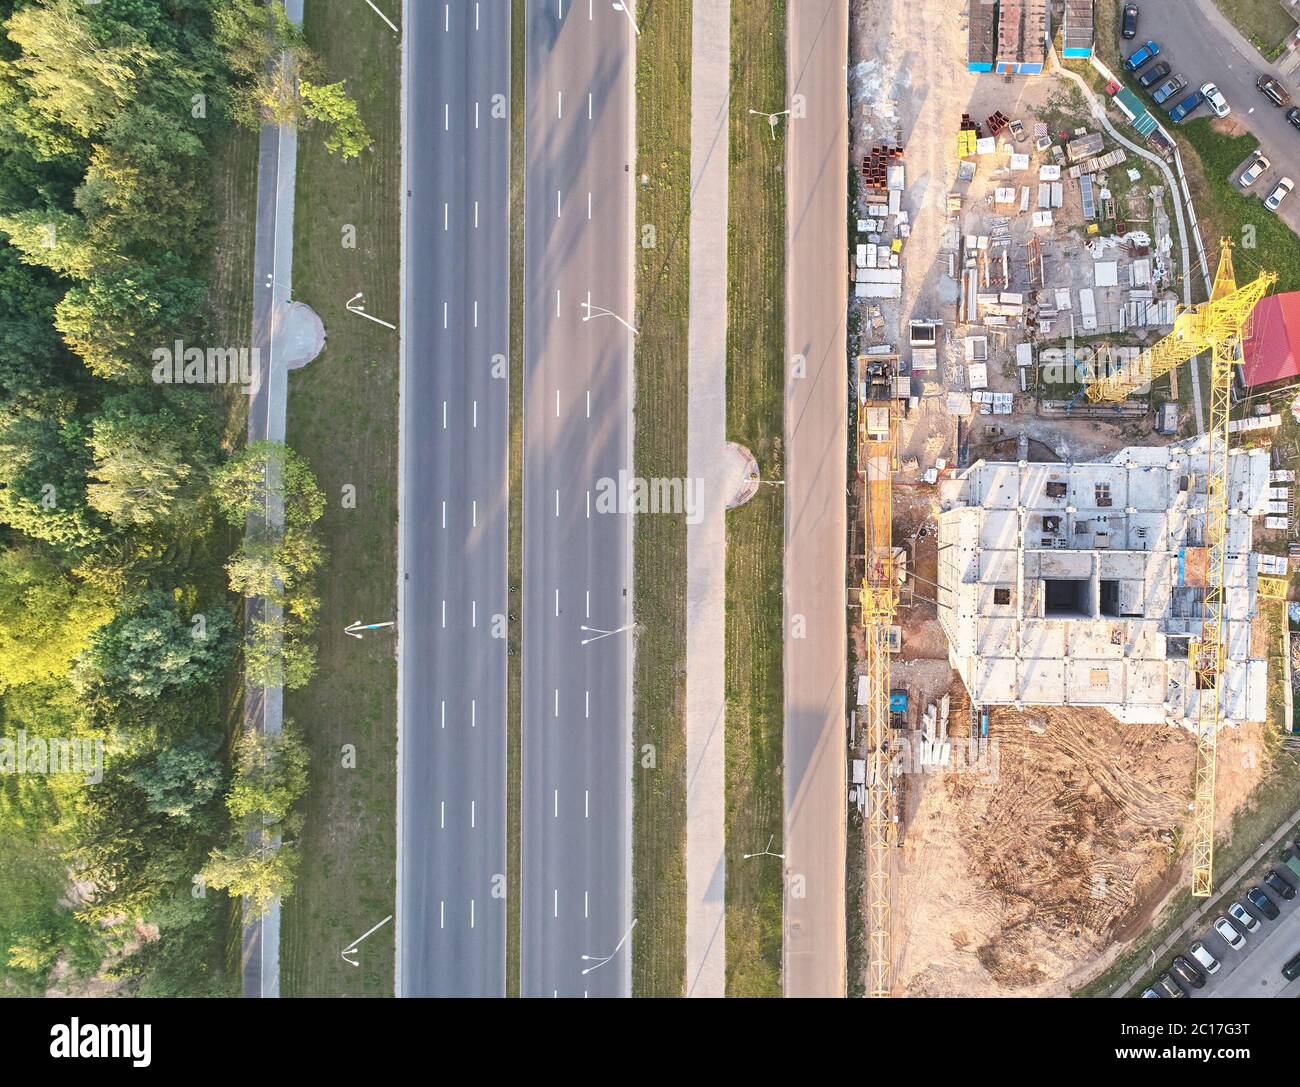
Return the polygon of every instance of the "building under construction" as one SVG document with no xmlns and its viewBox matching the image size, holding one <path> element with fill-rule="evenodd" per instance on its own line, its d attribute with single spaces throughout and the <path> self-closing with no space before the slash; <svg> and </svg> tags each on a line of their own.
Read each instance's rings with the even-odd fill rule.
<svg viewBox="0 0 1300 1087">
<path fill-rule="evenodd" d="M 968 70 L 980 73 L 994 72 L 1007 75 L 1022 74 L 1040 74 L 1045 70 L 1050 17 L 1048 0 L 971 0 L 969 12 Z"/>
<path fill-rule="evenodd" d="M 950 659 L 977 705 L 1073 705 L 1103 708 L 1126 723 L 1174 723 L 1194 729 L 1198 714 L 1198 679 L 1191 647 L 1202 632 L 1207 583 L 1209 439 L 1203 436 L 1166 447 L 1127 447 L 1101 463 L 977 463 L 942 484 L 939 529 L 940 620 L 948 638 Z M 1226 655 L 1222 721 L 1229 723 L 1266 719 L 1266 661 L 1250 655 L 1260 558 L 1252 549 L 1253 520 L 1287 499 L 1290 474 L 1271 470 L 1267 450 L 1234 450 L 1230 455 L 1224 567 L 1223 626 Z"/>
</svg>

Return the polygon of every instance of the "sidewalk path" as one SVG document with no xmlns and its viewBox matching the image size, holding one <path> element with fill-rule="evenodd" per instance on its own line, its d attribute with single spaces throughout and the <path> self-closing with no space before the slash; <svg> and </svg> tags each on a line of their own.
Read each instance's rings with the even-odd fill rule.
<svg viewBox="0 0 1300 1087">
<path fill-rule="evenodd" d="M 288 368 L 305 364 L 324 345 L 318 317 L 307 307 L 290 302 L 292 268 L 297 145 L 296 127 L 266 125 L 260 133 L 253 289 L 255 293 L 252 342 L 260 361 L 255 373 L 249 416 L 248 441 L 285 441 Z M 277 900 L 264 915 L 244 905 L 241 962 L 243 996 L 252 998 L 280 996 L 280 905 Z M 282 729 L 283 693 L 280 687 L 266 688 L 245 684 L 243 727 L 274 735 Z M 265 525 L 279 525 L 283 513 L 277 503 L 269 502 L 260 519 Z M 302 25 L 303 0 L 285 0 L 288 17 L 296 25 Z M 246 627 L 262 614 L 263 602 L 249 601 L 245 610 Z M 268 845 L 279 846 L 278 836 Z"/>
<path fill-rule="evenodd" d="M 729 162 L 730 0 L 715 0 L 692 5 L 690 290 L 688 348 L 688 475 L 702 481 L 703 515 L 699 524 L 688 526 L 686 730 L 687 734 L 686 995 L 717 998 L 725 995 L 725 570 L 725 507 L 736 488 L 735 462 L 726 445 L 726 358 L 728 179 Z"/>
</svg>

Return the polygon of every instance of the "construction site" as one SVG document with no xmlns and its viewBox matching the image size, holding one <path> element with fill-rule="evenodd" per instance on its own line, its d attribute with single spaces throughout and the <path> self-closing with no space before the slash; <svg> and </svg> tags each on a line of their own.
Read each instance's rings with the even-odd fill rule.
<svg viewBox="0 0 1300 1087">
<path fill-rule="evenodd" d="M 1275 691 L 1291 688 L 1288 652 L 1274 643 L 1292 571 L 1294 465 L 1272 439 L 1282 419 L 1266 401 L 1244 399 L 1237 377 L 1253 311 L 1275 283 L 1268 271 L 1238 276 L 1230 243 L 1209 247 L 1213 283 L 1197 296 L 1189 276 L 1189 211 L 1167 172 L 1172 141 L 1127 91 L 1099 99 L 1060 59 L 1090 56 L 1092 4 L 970 0 L 958 21 L 948 3 L 859 0 L 852 6 L 850 160 L 858 177 L 850 233 L 849 332 L 857 434 L 850 629 L 857 663 L 849 696 L 850 848 L 864 852 L 857 984 L 866 995 L 1065 995 L 1105 969 L 1179 892 L 1208 897 L 1215 881 L 1214 848 L 1265 776 L 1281 713 Z M 924 55 L 925 84 L 912 83 Z"/>
</svg>

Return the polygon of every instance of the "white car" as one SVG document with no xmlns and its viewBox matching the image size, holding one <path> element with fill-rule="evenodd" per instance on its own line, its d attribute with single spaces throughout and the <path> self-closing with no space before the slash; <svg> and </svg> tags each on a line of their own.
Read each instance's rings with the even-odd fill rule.
<svg viewBox="0 0 1300 1087">
<path fill-rule="evenodd" d="M 1247 911 L 1241 903 L 1234 903 L 1228 907 L 1228 913 L 1236 925 L 1248 932 L 1256 932 L 1260 927 L 1260 921 Z"/>
<path fill-rule="evenodd" d="M 1227 116 L 1230 112 L 1230 107 L 1222 93 L 1214 83 L 1207 83 L 1200 88 L 1202 94 L 1205 98 L 1215 115 L 1221 118 Z"/>
<path fill-rule="evenodd" d="M 1245 944 L 1245 938 L 1226 917 L 1220 917 L 1214 924 L 1214 929 L 1233 950 L 1240 950 Z"/>
<path fill-rule="evenodd" d="M 1247 169 L 1239 176 L 1238 183 L 1243 189 L 1247 188 L 1255 182 L 1263 172 L 1271 166 L 1271 161 L 1263 155 L 1258 155 Z"/>
<path fill-rule="evenodd" d="M 1265 207 L 1272 211 L 1277 211 L 1281 203 L 1294 188 L 1294 181 L 1288 177 L 1283 177 L 1277 183 L 1264 202 Z"/>
</svg>

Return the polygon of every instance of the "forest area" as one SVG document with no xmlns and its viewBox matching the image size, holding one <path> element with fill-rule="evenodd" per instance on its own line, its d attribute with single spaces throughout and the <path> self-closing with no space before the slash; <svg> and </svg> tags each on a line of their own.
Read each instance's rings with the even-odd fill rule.
<svg viewBox="0 0 1300 1087">
<path fill-rule="evenodd" d="M 296 801 L 307 788 L 306 747 L 291 723 L 273 740 L 240 731 L 243 684 L 303 686 L 314 674 L 315 574 L 325 557 L 313 528 L 325 504 L 308 465 L 284 446 L 242 444 L 248 391 L 237 383 L 189 379 L 161 362 L 178 342 L 230 353 L 248 343 L 212 343 L 213 145 L 235 127 L 282 119 L 327 125 L 331 152 L 354 156 L 369 140 L 342 85 L 315 86 L 313 59 L 280 7 L 251 0 L 0 0 L 0 850 L 0 995 L 120 990 L 143 996 L 234 995 L 239 895 L 256 904 L 292 890 Z M 285 516 L 279 530 L 248 528 L 272 478 L 282 482 Z M 248 845 L 248 829 L 274 827 L 286 844 L 273 852 Z M 245 622 L 245 600 L 273 600 L 276 618 Z M 266 62 L 278 54 L 290 58 L 277 78 Z"/>
</svg>

